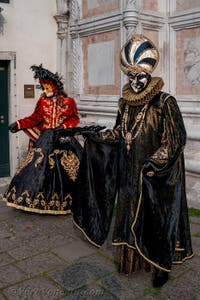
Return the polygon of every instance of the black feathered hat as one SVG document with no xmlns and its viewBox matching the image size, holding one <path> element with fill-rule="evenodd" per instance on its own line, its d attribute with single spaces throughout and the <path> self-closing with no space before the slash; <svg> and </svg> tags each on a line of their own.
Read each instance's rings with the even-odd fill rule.
<svg viewBox="0 0 200 300">
<path fill-rule="evenodd" d="M 61 80 L 62 79 L 57 72 L 55 74 L 46 69 L 42 67 L 42 64 L 38 65 L 40 66 L 33 65 L 29 68 L 31 68 L 34 73 L 35 71 L 34 77 L 35 79 L 39 79 L 39 80 L 41 84 L 47 82 L 51 82 L 57 87 L 58 91 L 62 91 L 63 89 L 63 84 Z"/>
</svg>

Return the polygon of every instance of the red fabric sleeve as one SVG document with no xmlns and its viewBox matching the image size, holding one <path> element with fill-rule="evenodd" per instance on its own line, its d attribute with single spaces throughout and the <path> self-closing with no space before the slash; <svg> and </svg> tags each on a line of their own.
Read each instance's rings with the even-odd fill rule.
<svg viewBox="0 0 200 300">
<path fill-rule="evenodd" d="M 67 116 L 68 114 L 66 121 L 62 124 L 64 128 L 74 127 L 77 126 L 80 120 L 78 114 L 76 103 L 74 99 L 72 98 L 68 98 L 69 104 L 68 102 L 68 107 Z"/>
<path fill-rule="evenodd" d="M 29 116 L 24 118 L 17 121 L 18 130 L 27 128 L 31 128 L 39 124 L 43 119 L 43 115 L 41 109 L 41 98 L 40 98 L 37 103 L 34 112 Z"/>
</svg>

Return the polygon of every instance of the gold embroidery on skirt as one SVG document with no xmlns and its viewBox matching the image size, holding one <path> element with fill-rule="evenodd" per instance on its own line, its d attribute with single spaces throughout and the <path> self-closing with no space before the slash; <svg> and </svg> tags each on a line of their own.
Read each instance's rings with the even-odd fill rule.
<svg viewBox="0 0 200 300">
<path fill-rule="evenodd" d="M 9 203 L 13 204 L 13 206 L 21 207 L 20 206 L 29 208 L 30 210 L 32 209 L 48 211 L 54 210 L 53 207 L 55 206 L 56 210 L 54 211 L 65 211 L 67 205 L 72 206 L 72 196 L 68 193 L 64 198 L 62 202 L 59 200 L 59 196 L 58 193 L 54 193 L 51 198 L 49 202 L 47 202 L 43 193 L 44 192 L 39 192 L 32 200 L 28 191 L 26 190 L 23 192 L 17 197 L 16 189 L 15 185 L 4 197 L 3 200 L 8 202 Z M 39 205 L 43 207 L 41 209 L 37 208 L 38 204 Z M 8 201 L 11 197 L 12 201 Z M 23 200 L 25 203 L 25 205 L 23 205 Z"/>
<path fill-rule="evenodd" d="M 56 153 L 57 156 L 57 154 L 61 154 L 64 150 L 59 150 L 58 149 L 54 150 L 51 154 L 50 153 L 48 157 L 49 159 L 50 169 L 53 169 L 55 166 L 55 161 L 53 157 Z"/>
<path fill-rule="evenodd" d="M 62 154 L 62 157 L 60 159 L 61 164 L 71 180 L 74 181 L 77 179 L 78 170 L 79 168 L 80 162 L 77 156 L 71 151 L 61 150 L 57 150 L 56 148 L 48 157 L 49 159 L 50 169 L 53 169 L 55 166 L 55 162 L 54 155 L 61 154 Z"/>
<path fill-rule="evenodd" d="M 36 168 L 42 161 L 44 157 L 44 153 L 43 155 L 42 150 L 41 148 L 32 148 L 27 155 L 26 159 L 23 161 L 21 166 L 17 169 L 16 174 L 19 174 L 23 168 L 27 166 L 31 161 L 32 163 L 32 161 L 34 157 L 34 153 L 39 153 L 39 157 L 36 160 L 34 165 L 35 165 Z"/>
<path fill-rule="evenodd" d="M 71 151 L 67 152 L 69 153 L 65 152 L 64 152 L 62 157 L 61 160 L 61 164 L 67 173 L 69 177 L 72 181 L 75 181 L 77 178 L 78 171 L 80 163 L 80 162 L 77 156 Z"/>
</svg>

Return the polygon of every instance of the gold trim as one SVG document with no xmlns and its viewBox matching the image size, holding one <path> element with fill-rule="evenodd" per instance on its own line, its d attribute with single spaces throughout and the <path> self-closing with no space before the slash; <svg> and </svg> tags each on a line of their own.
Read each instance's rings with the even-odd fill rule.
<svg viewBox="0 0 200 300">
<path fill-rule="evenodd" d="M 158 77 L 153 77 L 152 76 L 151 81 L 145 90 L 138 94 L 134 93 L 129 83 L 125 84 L 122 90 L 122 95 L 123 99 L 128 105 L 135 106 L 142 105 L 147 103 L 153 99 L 156 94 L 161 90 L 164 84 L 162 78 Z"/>
<path fill-rule="evenodd" d="M 193 256 L 194 258 L 194 254 L 193 254 L 189 256 L 187 256 L 180 261 L 173 261 L 172 264 L 181 264 L 187 260 L 192 258 Z"/>
<path fill-rule="evenodd" d="M 142 252 L 139 247 L 137 243 L 137 238 L 135 233 L 133 229 L 137 220 L 138 215 L 140 208 L 142 196 L 142 192 L 143 174 L 143 168 L 141 169 L 140 178 L 140 188 L 141 190 L 139 198 L 138 205 L 136 211 L 135 218 L 131 226 L 131 230 L 133 235 L 135 239 L 135 245 L 137 250 L 142 257 L 151 264 L 157 268 L 164 271 L 168 272 L 172 271 L 162 267 L 156 263 L 147 258 Z M 125 243 L 121 242 L 123 243 L 113 243 L 113 245 L 117 245 L 116 246 L 125 244 L 126 245 L 131 248 L 133 248 L 134 247 L 128 244 L 129 243 Z M 191 254 L 193 255 L 183 258 L 181 263 L 182 263 L 186 260 L 192 258 L 194 254 Z M 173 264 L 177 262 L 172 262 Z"/>
<path fill-rule="evenodd" d="M 78 173 L 80 162 L 79 158 L 70 150 L 69 151 L 65 150 L 60 150 L 56 149 L 48 156 L 50 167 L 50 169 L 53 169 L 55 166 L 54 154 L 62 154 L 62 157 L 60 159 L 61 164 L 63 168 L 66 172 L 70 179 L 74 182 L 76 181 Z"/>
<path fill-rule="evenodd" d="M 93 245 L 99 248 L 102 246 L 100 245 L 99 245 L 94 242 L 90 239 L 82 228 L 76 223 L 74 219 L 73 218 L 73 223 L 84 235 L 89 242 Z"/>
<path fill-rule="evenodd" d="M 41 148 L 32 148 L 28 153 L 26 159 L 23 161 L 21 166 L 17 169 L 16 174 L 16 175 L 20 173 L 22 169 L 23 169 L 30 163 L 31 163 L 34 157 L 34 153 L 39 153 L 39 157 L 35 160 L 35 165 L 34 163 L 35 168 L 41 163 L 44 157 L 44 155 Z"/>
<path fill-rule="evenodd" d="M 7 202 L 6 198 L 3 198 L 3 201 L 6 202 L 6 205 L 17 209 L 20 210 L 31 212 L 33 212 L 41 214 L 45 214 L 60 215 L 72 214 L 71 210 L 61 211 L 45 210 L 38 209 L 34 208 L 30 208 L 23 206 L 17 205 L 13 203 Z"/>
<path fill-rule="evenodd" d="M 11 190 L 4 195 L 3 199 L 7 204 L 8 206 L 12 206 L 18 208 L 16 209 L 28 210 L 43 213 L 47 212 L 49 213 L 52 211 L 54 215 L 54 212 L 64 212 L 69 211 L 72 209 L 66 209 L 68 204 L 71 206 L 72 204 L 72 196 L 68 193 L 65 197 L 63 202 L 59 201 L 59 197 L 57 193 L 54 193 L 51 197 L 50 201 L 46 202 L 43 192 L 38 192 L 38 193 L 32 200 L 31 197 L 28 191 L 26 190 L 17 197 L 16 194 L 16 188 L 14 185 Z M 42 206 L 39 208 L 35 207 L 39 204 Z M 53 208 L 54 204 L 57 209 L 55 211 Z M 25 201 L 25 204 L 22 203 L 22 201 Z"/>
<path fill-rule="evenodd" d="M 18 129 L 19 131 L 21 129 L 20 122 L 18 121 L 16 121 Z"/>
<path fill-rule="evenodd" d="M 76 181 L 78 173 L 80 162 L 78 158 L 73 152 L 69 150 L 68 152 L 66 151 L 63 152 L 63 155 L 60 160 L 62 165 L 64 169 L 67 173 L 70 179 L 74 182 Z"/>
<path fill-rule="evenodd" d="M 40 132 L 39 129 L 37 133 L 35 130 L 36 130 L 36 127 L 32 127 L 34 128 L 28 128 L 24 129 L 24 131 L 28 136 L 36 141 L 39 137 L 40 136 Z"/>
</svg>

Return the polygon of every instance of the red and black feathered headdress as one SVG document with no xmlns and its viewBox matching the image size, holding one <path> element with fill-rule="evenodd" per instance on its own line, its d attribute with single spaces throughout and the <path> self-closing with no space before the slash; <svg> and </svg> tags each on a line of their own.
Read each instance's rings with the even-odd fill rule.
<svg viewBox="0 0 200 300">
<path fill-rule="evenodd" d="M 40 66 L 33 65 L 29 68 L 31 68 L 34 73 L 35 71 L 34 77 L 35 79 L 39 79 L 40 83 L 49 83 L 51 82 L 57 87 L 58 91 L 63 91 L 63 84 L 61 80 L 61 76 L 59 76 L 57 72 L 55 74 L 46 69 L 42 67 L 42 64 L 38 65 Z"/>
</svg>

